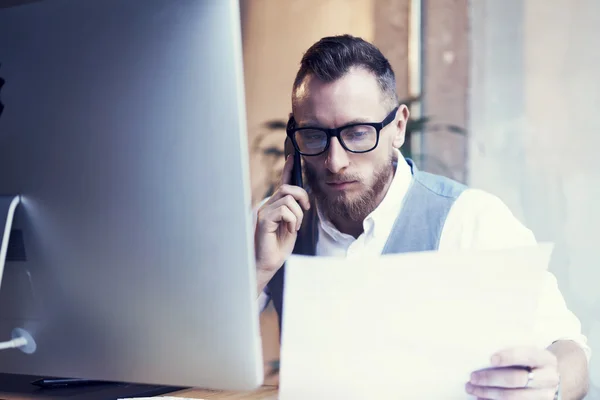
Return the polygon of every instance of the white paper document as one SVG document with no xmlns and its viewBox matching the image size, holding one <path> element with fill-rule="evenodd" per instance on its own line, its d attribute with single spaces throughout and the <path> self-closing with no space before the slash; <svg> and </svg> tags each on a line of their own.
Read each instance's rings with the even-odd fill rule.
<svg viewBox="0 0 600 400">
<path fill-rule="evenodd" d="M 280 400 L 331 399 L 431 399 L 458 400 L 473 399 L 464 390 L 472 371 L 490 366 L 490 358 L 496 352 L 508 347 L 527 345 L 537 345 L 533 331 L 533 320 L 542 283 L 547 276 L 547 268 L 553 247 L 552 244 L 492 251 L 414 253 L 355 259 L 292 256 L 286 263 L 284 309 L 281 357 Z"/>
</svg>

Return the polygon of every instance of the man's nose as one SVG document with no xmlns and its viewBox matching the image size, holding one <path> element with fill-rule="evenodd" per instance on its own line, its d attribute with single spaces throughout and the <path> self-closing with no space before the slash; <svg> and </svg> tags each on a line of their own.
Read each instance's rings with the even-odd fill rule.
<svg viewBox="0 0 600 400">
<path fill-rule="evenodd" d="M 348 154 L 342 146 L 337 138 L 333 137 L 332 136 L 329 148 L 327 153 L 327 157 L 325 163 L 326 168 L 331 172 L 335 174 L 339 173 L 341 171 L 348 166 L 349 162 Z"/>
</svg>

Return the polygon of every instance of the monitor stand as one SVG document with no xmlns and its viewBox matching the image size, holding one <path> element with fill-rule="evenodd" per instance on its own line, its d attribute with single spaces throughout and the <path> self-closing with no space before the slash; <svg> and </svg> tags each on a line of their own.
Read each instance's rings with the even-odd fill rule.
<svg viewBox="0 0 600 400">
<path fill-rule="evenodd" d="M 0 373 L 0 399 L 28 400 L 41 399 L 48 400 L 69 398 L 71 400 L 115 400 L 120 398 L 139 397 L 151 397 L 173 392 L 184 388 L 165 386 L 123 383 L 83 384 L 71 387 L 41 388 L 31 383 L 48 377 L 8 374 Z M 15 211 L 21 202 L 20 196 L 0 196 L 0 286 L 1 284 Z"/>
</svg>

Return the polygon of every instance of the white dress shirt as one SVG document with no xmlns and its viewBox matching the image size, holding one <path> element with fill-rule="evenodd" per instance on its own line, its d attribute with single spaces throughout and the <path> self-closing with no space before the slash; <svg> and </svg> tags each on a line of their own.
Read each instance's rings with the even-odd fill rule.
<svg viewBox="0 0 600 400">
<path fill-rule="evenodd" d="M 439 244 L 439 251 L 462 249 L 496 249 L 535 244 L 536 240 L 534 234 L 516 219 L 509 209 L 499 198 L 481 190 L 468 188 L 460 195 L 451 208 L 444 225 Z M 364 232 L 357 238 L 339 231 L 319 213 L 318 241 L 316 248 L 316 256 L 330 256 L 349 257 L 381 254 L 396 218 L 402 209 L 403 199 L 407 192 L 412 178 L 410 166 L 403 162 L 399 162 L 389 190 L 380 204 L 363 222 Z M 553 274 L 547 272 L 536 316 L 536 341 L 545 347 L 557 340 L 572 340 L 581 346 L 589 360 L 590 354 L 586 336 L 582 335 L 580 321 L 567 307 Z M 268 299 L 263 292 L 259 300 L 262 310 Z"/>
</svg>

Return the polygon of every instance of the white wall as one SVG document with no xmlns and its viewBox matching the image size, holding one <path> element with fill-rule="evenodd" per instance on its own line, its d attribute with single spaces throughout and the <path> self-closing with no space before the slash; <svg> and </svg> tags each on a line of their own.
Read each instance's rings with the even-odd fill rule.
<svg viewBox="0 0 600 400">
<path fill-rule="evenodd" d="M 597 238 L 600 224 L 600 0 L 472 0 L 471 5 L 472 20 L 469 168 L 470 185 L 491 191 L 504 199 L 518 217 L 535 232 L 539 239 L 556 241 L 557 246 L 551 269 L 556 275 L 568 305 L 580 318 L 593 350 L 591 365 L 592 390 L 587 399 L 600 399 L 600 242 Z"/>
</svg>

